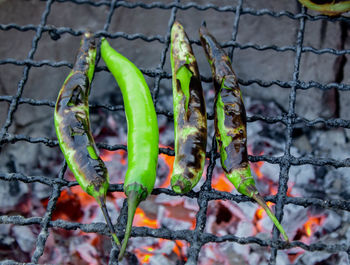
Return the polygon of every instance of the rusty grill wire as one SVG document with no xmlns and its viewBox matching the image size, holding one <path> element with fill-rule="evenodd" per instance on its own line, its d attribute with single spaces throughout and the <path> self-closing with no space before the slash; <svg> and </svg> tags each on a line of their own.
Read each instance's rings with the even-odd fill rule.
<svg viewBox="0 0 350 265">
<path fill-rule="evenodd" d="M 161 109 L 157 104 L 159 87 L 161 79 L 171 79 L 171 74 L 163 70 L 170 43 L 170 28 L 176 17 L 177 10 L 185 10 L 193 8 L 201 11 L 211 9 L 216 11 L 234 14 L 234 23 L 230 41 L 221 44 L 225 47 L 230 47 L 229 54 L 231 60 L 235 49 L 253 49 L 258 51 L 271 50 L 278 52 L 293 51 L 295 54 L 292 81 L 281 81 L 277 80 L 265 81 L 258 79 L 245 80 L 239 79 L 239 83 L 246 86 L 254 83 L 266 88 L 274 85 L 290 89 L 288 112 L 276 117 L 270 117 L 262 115 L 256 115 L 248 117 L 248 123 L 259 120 L 269 123 L 283 123 L 286 127 L 286 142 L 283 155 L 279 157 L 273 157 L 265 155 L 255 156 L 248 156 L 251 162 L 265 161 L 280 166 L 278 192 L 276 196 L 266 196 L 266 200 L 276 203 L 275 210 L 277 218 L 281 221 L 283 217 L 283 209 L 286 204 L 292 204 L 306 207 L 311 205 L 329 209 L 350 211 L 350 202 L 339 200 L 325 200 L 314 198 L 290 197 L 286 196 L 289 170 L 291 166 L 308 164 L 316 166 L 350 167 L 350 158 L 343 160 L 311 156 L 298 158 L 293 156 L 290 151 L 292 142 L 292 133 L 294 126 L 302 124 L 311 128 L 321 123 L 328 127 L 350 129 L 350 121 L 343 119 L 328 119 L 318 118 L 310 121 L 295 114 L 296 93 L 297 89 L 317 88 L 323 90 L 334 88 L 345 91 L 350 91 L 350 85 L 342 83 L 332 83 L 324 84 L 313 81 L 305 82 L 299 80 L 300 61 L 303 53 L 310 52 L 318 55 L 327 53 L 337 55 L 349 54 L 350 50 L 338 50 L 329 48 L 321 49 L 303 46 L 305 24 L 309 21 L 322 20 L 350 22 L 349 18 L 343 16 L 332 18 L 322 15 L 311 16 L 303 6 L 297 15 L 287 11 L 275 12 L 267 9 L 255 10 L 251 8 L 243 8 L 243 0 L 238 1 L 238 6 L 217 6 L 213 4 L 200 5 L 192 2 L 183 4 L 178 0 L 168 4 L 160 2 L 149 3 L 120 1 L 64 0 L 56 0 L 56 2 L 70 2 L 78 5 L 83 4 L 94 6 L 109 6 L 109 12 L 103 30 L 95 31 L 96 37 L 121 38 L 131 41 L 139 38 L 146 42 L 158 41 L 163 44 L 160 61 L 156 69 L 140 69 L 144 74 L 155 79 L 155 84 L 151 91 L 157 114 L 166 116 L 172 120 L 172 111 Z M 199 206 L 199 210 L 196 216 L 196 226 L 194 230 L 186 230 L 174 231 L 166 228 L 152 229 L 145 227 L 134 227 L 132 231 L 132 237 L 152 237 L 173 240 L 186 240 L 190 245 L 188 252 L 188 264 L 196 264 L 201 247 L 206 243 L 235 242 L 239 244 L 257 244 L 261 246 L 269 246 L 271 251 L 269 264 L 276 264 L 276 257 L 279 250 L 299 247 L 307 251 L 323 251 L 331 253 L 345 252 L 350 256 L 350 246 L 345 244 L 328 244 L 324 242 L 319 242 L 308 245 L 296 240 L 289 243 L 279 240 L 279 231 L 274 227 L 272 239 L 265 240 L 254 237 L 239 237 L 232 235 L 218 236 L 204 232 L 208 202 L 221 199 L 239 202 L 250 201 L 248 197 L 212 190 L 211 185 L 212 173 L 218 157 L 215 139 L 213 138 L 211 151 L 206 155 L 210 159 L 206 179 L 199 192 L 191 192 L 184 196 L 196 199 Z M 31 49 L 26 59 L 22 60 L 17 60 L 10 58 L 0 59 L 0 65 L 9 64 L 24 66 L 24 70 L 21 78 L 18 82 L 16 95 L 10 96 L 0 96 L 0 101 L 9 102 L 7 118 L 0 131 L 0 147 L 4 145 L 24 141 L 33 144 L 43 144 L 49 147 L 55 147 L 59 144 L 57 140 L 43 137 L 32 137 L 25 135 L 15 135 L 7 132 L 13 121 L 13 116 L 20 104 L 29 104 L 35 106 L 45 106 L 54 107 L 55 102 L 47 100 L 37 100 L 22 97 L 31 67 L 49 66 L 54 68 L 65 67 L 72 68 L 72 64 L 66 61 L 33 60 L 39 42 L 44 32 L 48 32 L 54 41 L 64 34 L 70 34 L 74 36 L 80 36 L 83 32 L 66 27 L 57 27 L 46 25 L 47 18 L 54 0 L 47 0 L 39 25 L 0 24 L 0 30 L 4 31 L 14 29 L 22 32 L 29 31 L 35 31 Z M 29 264 L 38 263 L 39 258 L 43 255 L 46 241 L 49 235 L 49 228 L 59 228 L 68 230 L 79 229 L 87 233 L 96 233 L 107 235 L 109 231 L 104 223 L 84 224 L 60 220 L 52 221 L 51 218 L 62 188 L 76 186 L 77 182 L 69 182 L 63 178 L 68 165 L 64 164 L 59 172 L 58 177 L 54 179 L 43 176 L 28 176 L 21 173 L 5 172 L 0 172 L 0 179 L 7 181 L 21 181 L 25 183 L 38 182 L 50 186 L 52 190 L 44 217 L 0 216 L 0 223 L 17 225 L 21 226 L 37 224 L 41 226 L 41 231 L 37 239 L 34 253 Z M 257 16 L 269 16 L 277 19 L 283 17 L 298 21 L 299 25 L 294 45 L 281 47 L 270 45 L 243 44 L 236 42 L 240 17 L 246 14 Z M 142 34 L 127 34 L 123 32 L 108 32 L 113 13 L 118 7 L 171 10 L 165 36 L 157 35 L 149 36 Z M 116 228 L 119 237 L 123 235 L 123 229 L 126 223 L 126 204 L 124 203 Z M 90 108 L 102 108 L 112 111 L 122 111 L 124 106 L 114 105 L 91 104 Z M 100 142 L 97 147 L 112 151 L 120 149 L 126 150 L 126 145 L 109 145 Z M 169 189 L 159 188 L 154 190 L 152 194 L 166 194 L 172 196 L 179 196 Z M 110 255 L 110 264 L 117 264 L 116 249 L 112 248 Z M 110 185 L 109 191 L 123 191 L 122 184 Z M 175 152 L 168 148 L 160 148 L 160 153 L 173 156 Z M 212 82 L 211 77 L 202 76 L 202 82 Z M 106 67 L 98 67 L 95 71 L 107 71 Z M 207 114 L 209 119 L 213 119 L 213 110 Z M 8 261 L 9 264 L 24 264 L 14 261 Z M 200 45 L 199 40 L 191 40 L 191 42 Z"/>
</svg>

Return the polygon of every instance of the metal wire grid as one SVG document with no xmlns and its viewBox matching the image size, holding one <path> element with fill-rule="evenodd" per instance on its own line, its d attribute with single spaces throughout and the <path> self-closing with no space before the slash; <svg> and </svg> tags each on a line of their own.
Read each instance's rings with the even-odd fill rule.
<svg viewBox="0 0 350 265">
<path fill-rule="evenodd" d="M 161 79 L 170 79 L 172 75 L 163 70 L 170 42 L 170 29 L 176 17 L 177 10 L 185 10 L 192 8 L 199 10 L 213 9 L 218 12 L 225 12 L 234 14 L 234 23 L 230 42 L 222 43 L 223 47 L 230 47 L 229 54 L 231 60 L 235 49 L 273 50 L 277 52 L 293 51 L 295 54 L 293 75 L 291 81 L 282 81 L 276 80 L 268 81 L 257 79 L 245 80 L 239 79 L 239 83 L 245 86 L 255 84 L 264 87 L 277 86 L 290 89 L 289 104 L 288 112 L 280 116 L 272 117 L 261 115 L 248 116 L 248 123 L 259 120 L 269 123 L 283 123 L 286 127 L 286 142 L 283 156 L 273 157 L 264 155 L 248 157 L 251 162 L 265 161 L 274 164 L 278 164 L 280 168 L 278 192 L 276 196 L 266 196 L 266 200 L 276 203 L 275 209 L 277 218 L 282 221 L 283 215 L 283 209 L 286 204 L 292 204 L 306 207 L 312 205 L 330 209 L 350 211 L 350 203 L 342 200 L 323 200 L 315 198 L 298 198 L 286 196 L 289 170 L 291 166 L 308 164 L 316 166 L 350 167 L 350 159 L 340 160 L 318 157 L 295 157 L 290 153 L 293 127 L 300 123 L 311 128 L 320 123 L 328 127 L 339 127 L 350 129 L 350 121 L 343 119 L 328 119 L 318 118 L 310 121 L 295 114 L 296 95 L 297 89 L 308 89 L 314 87 L 323 90 L 334 88 L 345 91 L 350 91 L 350 85 L 335 83 L 322 84 L 314 81 L 306 82 L 299 81 L 300 60 L 303 53 L 310 52 L 317 54 L 327 53 L 337 55 L 349 54 L 350 50 L 320 49 L 303 46 L 304 31 L 307 21 L 324 20 L 350 22 L 349 18 L 342 16 L 335 18 L 329 18 L 323 15 L 311 16 L 302 6 L 300 13 L 294 14 L 286 11 L 276 12 L 267 9 L 257 10 L 249 8 L 243 8 L 243 0 L 239 0 L 237 6 L 217 6 L 213 4 L 201 5 L 194 3 L 181 4 L 179 0 L 166 4 L 160 2 L 146 3 L 138 2 L 134 3 L 114 0 L 110 1 L 104 0 L 99 1 L 85 0 L 56 0 L 56 2 L 71 2 L 75 4 L 87 4 L 93 6 L 107 5 L 110 9 L 103 30 L 95 32 L 96 36 L 104 36 L 110 38 L 123 38 L 129 40 L 141 39 L 146 42 L 157 41 L 163 44 L 160 61 L 156 69 L 141 69 L 143 73 L 155 79 L 155 85 L 151 91 L 158 115 L 164 115 L 171 119 L 172 111 L 160 109 L 157 103 L 159 87 Z M 194 230 L 186 230 L 174 231 L 166 228 L 152 229 L 145 227 L 139 227 L 133 228 L 132 237 L 153 237 L 174 240 L 185 240 L 191 244 L 188 250 L 188 264 L 196 264 L 201 247 L 205 244 L 211 242 L 221 243 L 225 241 L 243 244 L 255 244 L 271 247 L 270 264 L 276 264 L 276 258 L 278 250 L 299 247 L 307 251 L 323 251 L 332 253 L 344 251 L 350 256 L 350 246 L 345 244 L 328 244 L 321 242 L 308 245 L 298 241 L 287 243 L 279 240 L 279 231 L 274 227 L 272 240 L 265 240 L 254 237 L 238 237 L 234 235 L 218 236 L 204 232 L 208 201 L 221 199 L 239 202 L 250 201 L 248 197 L 212 190 L 211 185 L 212 174 L 218 157 L 216 150 L 216 142 L 213 137 L 211 150 L 207 155 L 210 160 L 207 172 L 207 177 L 199 192 L 191 192 L 185 196 L 197 199 L 199 210 L 196 216 L 196 226 Z M 63 66 L 72 68 L 72 64 L 66 61 L 52 61 L 48 60 L 34 61 L 33 57 L 36 51 L 43 32 L 48 32 L 53 40 L 64 34 L 78 36 L 83 33 L 72 28 L 48 26 L 46 23 L 51 7 L 55 0 L 47 0 L 39 25 L 0 24 L 0 30 L 6 30 L 15 29 L 22 32 L 31 30 L 36 32 L 32 42 L 32 47 L 25 60 L 17 60 L 10 58 L 0 59 L 0 65 L 9 64 L 24 66 L 23 74 L 18 83 L 16 95 L 10 96 L 0 96 L 0 101 L 4 101 L 10 104 L 7 118 L 0 131 L 0 147 L 4 145 L 23 141 L 35 144 L 40 143 L 50 147 L 58 146 L 58 141 L 44 137 L 34 137 L 10 134 L 8 130 L 13 122 L 13 116 L 20 104 L 29 104 L 35 106 L 47 106 L 54 107 L 55 102 L 47 100 L 37 100 L 21 97 L 31 68 L 45 65 L 57 68 Z M 52 221 L 51 218 L 62 188 L 76 186 L 78 182 L 69 182 L 63 178 L 67 167 L 65 163 L 59 172 L 58 177 L 54 179 L 43 176 L 29 176 L 19 173 L 0 172 L 0 179 L 8 181 L 18 180 L 27 183 L 39 182 L 53 188 L 44 217 L 0 216 L 0 223 L 4 224 L 25 225 L 37 224 L 41 226 L 41 231 L 37 239 L 34 253 L 29 264 L 35 264 L 43 254 L 50 227 L 66 229 L 66 230 L 79 229 L 88 233 L 108 234 L 108 230 L 105 224 L 101 223 L 83 224 L 60 220 Z M 241 16 L 247 14 L 257 16 L 286 17 L 299 22 L 299 26 L 295 45 L 279 47 L 274 45 L 241 44 L 236 41 Z M 165 36 L 156 35 L 152 36 L 141 34 L 127 34 L 123 32 L 108 33 L 113 12 L 119 7 L 153 9 L 169 9 L 171 12 Z M 122 229 L 126 223 L 126 204 L 124 203 L 116 228 L 119 236 L 123 235 Z M 118 111 L 123 110 L 123 106 L 95 104 L 90 108 L 102 108 L 112 111 Z M 125 145 L 109 145 L 101 143 L 97 147 L 111 150 L 126 149 Z M 180 196 L 168 189 L 159 188 L 154 190 L 153 194 L 166 194 L 172 196 Z M 110 255 L 110 264 L 117 264 L 116 249 L 112 248 Z M 173 156 L 174 152 L 167 148 L 160 148 L 160 153 Z M 110 191 L 122 191 L 122 185 L 110 185 Z M 211 77 L 202 76 L 203 82 L 211 82 Z M 106 71 L 105 67 L 98 67 L 96 71 Z M 208 114 L 209 119 L 213 119 L 213 111 Z M 15 261 L 7 261 L 8 264 L 20 264 Z M 191 42 L 199 45 L 199 40 L 191 40 Z"/>
</svg>

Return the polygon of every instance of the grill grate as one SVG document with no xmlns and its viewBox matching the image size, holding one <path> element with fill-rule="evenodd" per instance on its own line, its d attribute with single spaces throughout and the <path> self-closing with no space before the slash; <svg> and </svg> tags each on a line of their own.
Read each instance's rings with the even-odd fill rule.
<svg viewBox="0 0 350 265">
<path fill-rule="evenodd" d="M 282 220 L 284 207 L 287 203 L 302 206 L 317 206 L 334 210 L 350 211 L 350 202 L 339 200 L 324 200 L 316 198 L 296 198 L 286 196 L 290 167 L 298 165 L 330 166 L 335 168 L 350 167 L 350 159 L 341 160 L 319 157 L 296 157 L 291 154 L 292 136 L 293 128 L 298 124 L 309 127 L 313 127 L 319 124 L 329 127 L 350 129 L 350 120 L 317 118 L 310 120 L 298 116 L 295 111 L 297 89 L 304 90 L 315 88 L 326 90 L 333 88 L 345 91 L 350 91 L 350 85 L 342 83 L 332 83 L 324 84 L 314 81 L 306 82 L 299 80 L 300 67 L 302 54 L 308 51 L 317 55 L 326 54 L 341 55 L 350 54 L 350 50 L 338 50 L 330 48 L 320 49 L 303 45 L 306 22 L 320 20 L 350 22 L 349 18 L 342 16 L 333 19 L 322 15 L 311 16 L 303 6 L 297 14 L 286 11 L 276 12 L 266 9 L 257 10 L 243 7 L 243 0 L 239 0 L 236 6 L 219 6 L 212 4 L 180 3 L 180 0 L 169 3 L 156 2 L 148 3 L 119 1 L 65 0 L 47 0 L 45 9 L 41 17 L 39 25 L 0 24 L 0 31 L 16 30 L 20 32 L 35 31 L 31 48 L 26 59 L 0 58 L 0 66 L 9 64 L 25 67 L 17 87 L 17 93 L 12 96 L 0 95 L 0 102 L 9 102 L 9 108 L 6 120 L 0 131 L 0 147 L 22 141 L 32 144 L 43 144 L 49 147 L 57 147 L 57 140 L 41 137 L 33 137 L 26 135 L 12 134 L 8 131 L 14 120 L 14 115 L 20 104 L 54 107 L 55 102 L 48 100 L 38 100 L 22 97 L 31 68 L 47 66 L 56 68 L 63 67 L 72 68 L 72 63 L 65 61 L 33 60 L 44 31 L 48 32 L 54 40 L 65 34 L 80 36 L 82 31 L 67 27 L 57 27 L 46 24 L 54 2 L 68 2 L 79 5 L 84 4 L 94 7 L 110 6 L 103 29 L 95 32 L 96 36 L 103 36 L 114 39 L 121 38 L 131 41 L 139 39 L 145 42 L 160 42 L 162 46 L 160 62 L 155 69 L 141 69 L 144 74 L 154 79 L 154 87 L 151 91 L 158 115 L 163 115 L 171 119 L 172 112 L 161 108 L 157 104 L 161 79 L 171 79 L 171 74 L 165 71 L 164 67 L 170 43 L 170 29 L 178 10 L 194 9 L 201 11 L 212 9 L 216 12 L 230 13 L 234 14 L 234 22 L 230 41 L 221 44 L 225 47 L 229 47 L 229 55 L 231 60 L 236 49 L 253 49 L 257 51 L 271 50 L 282 53 L 288 51 L 295 53 L 292 80 L 288 81 L 251 79 L 247 80 L 239 79 L 239 83 L 244 86 L 256 84 L 262 87 L 276 86 L 290 89 L 288 112 L 284 115 L 273 117 L 258 115 L 248 117 L 248 123 L 259 120 L 269 123 L 281 123 L 285 125 L 286 142 L 283 155 L 279 157 L 264 155 L 248 157 L 251 162 L 265 161 L 280 166 L 278 192 L 276 196 L 266 196 L 266 200 L 276 203 L 275 212 L 278 219 Z M 199 192 L 191 192 L 185 196 L 197 199 L 199 210 L 196 216 L 196 226 L 194 230 L 173 231 L 165 228 L 153 229 L 142 227 L 133 228 L 132 237 L 153 237 L 174 240 L 185 240 L 191 244 L 188 250 L 188 264 L 196 264 L 202 245 L 211 242 L 219 243 L 226 241 L 242 244 L 254 244 L 271 247 L 270 264 L 275 264 L 278 250 L 299 247 L 307 251 L 345 252 L 350 256 L 350 246 L 345 244 L 330 244 L 320 242 L 308 245 L 298 241 L 288 243 L 280 241 L 278 231 L 274 228 L 272 240 L 265 240 L 254 237 L 238 237 L 234 235 L 218 236 L 204 232 L 208 201 L 223 199 L 238 202 L 250 201 L 247 197 L 214 190 L 210 187 L 212 175 L 218 157 L 215 139 L 212 139 L 212 148 L 208 154 L 210 160 L 206 180 Z M 69 182 L 63 178 L 67 167 L 64 163 L 57 177 L 53 179 L 45 176 L 28 176 L 21 173 L 0 172 L 0 179 L 7 181 L 20 181 L 26 183 L 38 182 L 50 186 L 52 190 L 44 217 L 0 216 L 0 223 L 18 225 L 40 225 L 41 231 L 36 241 L 36 247 L 30 262 L 36 263 L 43 254 L 48 236 L 52 227 L 68 230 L 79 229 L 88 233 L 108 234 L 107 227 L 102 223 L 83 224 L 59 220 L 53 222 L 51 218 L 57 201 L 63 188 L 78 185 L 77 182 Z M 269 16 L 277 20 L 282 17 L 297 21 L 299 25 L 294 45 L 286 46 L 247 44 L 238 43 L 236 39 L 239 29 L 240 18 L 247 14 L 254 16 Z M 128 8 L 157 9 L 171 10 L 165 35 L 128 34 L 124 32 L 108 32 L 113 14 L 120 7 Z M 91 108 L 101 108 L 111 111 L 122 111 L 123 107 L 118 105 L 91 104 Z M 117 226 L 119 235 L 126 222 L 126 205 L 124 204 Z M 126 150 L 126 145 L 110 145 L 99 143 L 97 147 L 109 150 Z M 153 194 L 166 194 L 172 196 L 180 196 L 168 189 L 154 189 Z M 110 264 L 117 263 L 115 249 L 111 249 Z M 174 156 L 172 149 L 161 148 L 160 153 Z M 122 184 L 110 186 L 110 191 L 122 191 Z M 211 77 L 201 76 L 204 82 L 211 83 Z M 106 71 L 105 66 L 96 68 L 97 72 Z M 209 119 L 213 119 L 213 109 L 208 115 Z M 191 40 L 192 43 L 200 44 L 198 40 Z"/>
</svg>

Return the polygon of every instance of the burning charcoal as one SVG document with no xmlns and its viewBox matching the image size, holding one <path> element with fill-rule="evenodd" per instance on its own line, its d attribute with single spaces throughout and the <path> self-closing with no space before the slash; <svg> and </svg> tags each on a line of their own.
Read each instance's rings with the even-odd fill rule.
<svg viewBox="0 0 350 265">
<path fill-rule="evenodd" d="M 203 265 L 209 264 L 216 265 L 223 265 L 221 264 L 230 265 L 234 265 L 238 264 L 243 265 L 248 265 L 247 258 L 242 255 L 232 250 L 232 243 L 228 242 L 224 242 L 219 244 L 209 243 L 203 246 L 200 252 L 199 256 L 199 260 L 198 264 Z M 261 263 L 254 263 L 257 264 Z"/>
<path fill-rule="evenodd" d="M 194 199 L 188 198 L 186 197 L 184 201 L 184 207 L 189 210 L 195 211 L 195 212 L 199 211 L 199 207 L 197 201 Z"/>
<path fill-rule="evenodd" d="M 36 237 L 28 226 L 14 226 L 12 229 L 13 234 L 16 240 L 22 251 L 29 253 L 32 251 L 35 245 L 36 239 Z"/>
<path fill-rule="evenodd" d="M 296 234 L 298 229 L 306 222 L 308 217 L 307 213 L 307 209 L 306 209 L 302 207 L 290 205 L 286 205 L 284 209 L 284 220 L 293 220 L 293 222 L 288 222 L 288 221 L 284 223 L 284 227 L 287 232 L 287 233 L 292 239 L 294 238 Z"/>
<path fill-rule="evenodd" d="M 229 234 L 235 234 L 236 232 L 239 221 L 246 220 L 246 218 L 239 208 L 232 203 L 228 201 L 211 201 L 208 205 L 206 232 L 211 233 L 221 236 Z"/>
<path fill-rule="evenodd" d="M 163 239 L 151 238 L 145 237 L 147 238 L 131 238 L 131 243 L 128 248 L 131 251 L 136 255 L 140 264 L 177 264 L 176 262 L 180 258 L 177 253 L 178 247 L 174 241 L 167 240 Z M 160 256 L 164 257 L 165 259 L 161 258 Z M 165 263 L 158 263 L 163 262 Z"/>
<path fill-rule="evenodd" d="M 164 194 L 160 194 L 155 198 L 155 202 L 158 204 L 166 204 L 170 206 L 174 206 L 179 205 L 183 203 L 185 199 L 185 197 L 175 196 L 171 196 Z"/>
<path fill-rule="evenodd" d="M 175 265 L 177 264 L 176 261 L 172 261 L 167 258 L 164 255 L 160 254 L 156 254 L 158 255 L 154 255 L 150 257 L 149 264 L 152 265 L 165 265 L 163 264 L 171 265 Z"/>
<path fill-rule="evenodd" d="M 158 222 L 160 226 L 168 228 L 172 228 L 175 230 L 182 230 L 189 229 L 193 228 L 195 220 L 195 218 L 187 215 L 187 219 L 186 217 L 186 213 L 185 212 L 181 213 L 181 211 L 176 214 L 176 211 L 171 211 L 167 208 L 169 207 L 159 206 L 159 208 L 157 218 Z"/>
</svg>

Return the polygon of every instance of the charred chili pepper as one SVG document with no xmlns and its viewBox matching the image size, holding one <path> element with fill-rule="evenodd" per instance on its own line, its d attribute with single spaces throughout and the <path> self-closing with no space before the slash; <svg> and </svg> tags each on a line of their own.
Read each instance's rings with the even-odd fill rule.
<svg viewBox="0 0 350 265">
<path fill-rule="evenodd" d="M 176 21 L 172 26 L 171 35 L 171 55 L 172 76 L 174 116 L 175 152 L 175 157 L 171 181 L 172 189 L 177 193 L 186 193 L 192 189 L 198 182 L 202 175 L 205 161 L 207 137 L 207 120 L 205 103 L 197 63 L 187 36 L 181 24 Z"/>
<path fill-rule="evenodd" d="M 299 0 L 299 2 L 308 8 L 319 12 L 322 14 L 330 16 L 336 16 L 348 11 L 350 11 L 350 1 L 342 0 Z"/>
<path fill-rule="evenodd" d="M 60 147 L 70 169 L 83 190 L 95 198 L 101 208 L 112 236 L 117 245 L 121 246 L 117 237 L 105 204 L 106 195 L 109 185 L 109 176 L 105 165 L 98 154 L 98 150 L 96 146 L 90 129 L 88 99 L 90 91 L 90 85 L 94 74 L 96 51 L 96 42 L 93 35 L 87 31 L 83 36 L 80 49 L 77 56 L 74 66 L 72 70 L 66 79 L 59 93 L 55 107 L 54 119 L 56 132 Z"/>
<path fill-rule="evenodd" d="M 221 160 L 221 164 L 226 176 L 234 185 L 240 193 L 252 198 L 264 209 L 275 225 L 283 235 L 284 239 L 288 241 L 288 238 L 283 228 L 267 205 L 263 198 L 258 192 L 249 165 L 247 152 L 246 115 L 241 93 L 236 76 L 232 68 L 229 58 L 214 38 L 203 25 L 199 31 L 201 42 L 211 67 L 214 85 L 216 91 L 215 106 L 215 129 L 216 139 L 220 150 Z"/>
<path fill-rule="evenodd" d="M 136 209 L 140 202 L 145 199 L 152 191 L 155 183 L 158 153 L 158 143 L 159 133 L 156 113 L 149 88 L 140 70 L 131 62 L 125 57 L 113 49 L 103 37 L 101 44 L 101 55 L 111 73 L 115 78 L 122 92 L 127 122 L 128 134 L 127 144 L 128 154 L 128 167 L 125 178 L 124 187 L 124 191 L 127 197 L 128 207 L 128 219 L 123 243 L 119 255 L 120 261 L 123 257 L 131 231 L 133 219 Z"/>
</svg>

